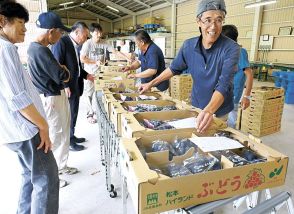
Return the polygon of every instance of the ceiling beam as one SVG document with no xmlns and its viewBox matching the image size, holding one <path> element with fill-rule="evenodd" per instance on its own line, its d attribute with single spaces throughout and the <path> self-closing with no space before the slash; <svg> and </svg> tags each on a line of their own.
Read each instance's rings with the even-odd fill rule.
<svg viewBox="0 0 294 214">
<path fill-rule="evenodd" d="M 123 12 L 124 13 L 128 14 L 129 15 L 135 15 L 135 14 L 134 12 L 130 10 L 115 3 L 108 0 L 99 0 L 99 2 L 105 4 L 107 7 L 107 5 L 115 8 Z"/>
<path fill-rule="evenodd" d="M 104 21 L 111 22 L 113 21 L 107 18 L 97 14 L 84 8 L 80 7 L 78 7 L 78 9 L 84 12 L 94 16 L 97 18 L 98 18 Z"/>
<path fill-rule="evenodd" d="M 121 16 L 112 12 L 98 6 L 90 3 L 91 4 L 87 4 L 99 10 L 103 10 L 102 11 L 110 14 L 116 17 L 120 18 Z"/>
<path fill-rule="evenodd" d="M 150 12 L 151 11 L 157 10 L 160 9 L 167 7 L 170 7 L 170 4 L 168 3 L 164 3 L 150 8 L 148 9 L 143 10 L 135 13 L 136 16 L 139 15 Z M 113 22 L 120 21 L 121 19 L 125 19 L 130 17 L 132 16 L 129 15 L 113 20 Z"/>
<path fill-rule="evenodd" d="M 151 6 L 142 2 L 139 0 L 132 0 L 135 2 L 144 6 L 148 8 L 152 7 Z"/>
</svg>

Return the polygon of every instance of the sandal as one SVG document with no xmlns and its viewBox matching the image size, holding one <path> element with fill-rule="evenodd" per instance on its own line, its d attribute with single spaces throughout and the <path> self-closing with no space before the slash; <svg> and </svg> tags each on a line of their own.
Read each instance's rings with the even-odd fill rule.
<svg viewBox="0 0 294 214">
<path fill-rule="evenodd" d="M 87 117 L 87 119 L 89 123 L 93 124 L 97 123 L 97 121 L 94 117 L 93 118 L 94 114 L 88 114 Z"/>
</svg>

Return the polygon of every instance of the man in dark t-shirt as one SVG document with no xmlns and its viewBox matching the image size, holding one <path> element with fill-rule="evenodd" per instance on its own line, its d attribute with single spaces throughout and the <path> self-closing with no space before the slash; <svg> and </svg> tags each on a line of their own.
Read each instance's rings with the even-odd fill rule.
<svg viewBox="0 0 294 214">
<path fill-rule="evenodd" d="M 146 31 L 142 30 L 135 31 L 135 42 L 140 52 L 138 59 L 139 61 L 133 62 L 130 66 L 126 66 L 123 71 L 135 70 L 141 67 L 141 72 L 134 74 L 129 74 L 127 78 L 140 78 L 142 83 L 147 83 L 151 81 L 161 74 L 165 69 L 165 65 L 164 56 L 162 51 L 151 39 L 149 35 Z M 163 91 L 167 90 L 169 86 L 169 80 L 160 83 L 154 86 L 159 90 Z"/>
</svg>

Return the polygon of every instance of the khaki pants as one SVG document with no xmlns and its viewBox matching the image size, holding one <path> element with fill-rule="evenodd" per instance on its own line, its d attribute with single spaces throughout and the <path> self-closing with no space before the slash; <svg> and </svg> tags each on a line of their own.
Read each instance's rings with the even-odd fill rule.
<svg viewBox="0 0 294 214">
<path fill-rule="evenodd" d="M 42 95 L 41 96 L 49 127 L 49 136 L 53 145 L 52 150 L 57 163 L 58 169 L 60 170 L 66 167 L 67 162 L 69 153 L 70 137 L 70 110 L 68 98 L 66 96 L 64 90 L 61 90 L 61 95 L 57 96 L 50 96 L 46 97 Z"/>
</svg>

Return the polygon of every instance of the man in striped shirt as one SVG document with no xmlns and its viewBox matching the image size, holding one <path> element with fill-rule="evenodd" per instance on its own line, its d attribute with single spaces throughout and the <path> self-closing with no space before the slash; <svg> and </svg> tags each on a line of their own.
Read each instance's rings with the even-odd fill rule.
<svg viewBox="0 0 294 214">
<path fill-rule="evenodd" d="M 21 63 L 17 51 L 17 47 L 13 44 L 23 42 L 26 30 L 25 25 L 29 18 L 28 12 L 21 4 L 13 2 L 7 2 L 0 5 L 0 103 L 0 144 L 4 144 L 12 150 L 17 153 L 23 171 L 22 176 L 23 180 L 22 184 L 17 213 L 31 213 L 54 214 L 58 214 L 59 192 L 59 182 L 57 164 L 51 151 L 51 142 L 49 138 L 48 124 L 45 119 L 45 113 L 38 93 Z"/>
</svg>

